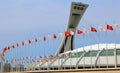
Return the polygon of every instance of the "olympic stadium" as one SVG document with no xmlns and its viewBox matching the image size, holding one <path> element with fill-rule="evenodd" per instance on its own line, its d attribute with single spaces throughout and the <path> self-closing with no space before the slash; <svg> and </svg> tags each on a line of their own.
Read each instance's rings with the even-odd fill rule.
<svg viewBox="0 0 120 73">
<path fill-rule="evenodd" d="M 2 58 L 1 65 L 1 72 L 8 72 L 14 73 L 12 72 L 23 73 L 35 72 L 44 73 L 40 71 L 42 71 L 46 72 L 47 71 L 48 73 L 53 70 L 53 72 L 55 73 L 54 71 L 58 71 L 58 73 L 59 73 L 62 71 L 68 70 L 67 71 L 63 73 L 69 72 L 69 70 L 74 70 L 70 72 L 72 72 L 76 71 L 81 70 L 81 69 L 88 72 L 91 68 L 92 71 L 96 71 L 96 72 L 101 70 L 103 71 L 107 71 L 111 70 L 112 71 L 117 70 L 119 73 L 120 69 L 120 44 L 117 44 L 116 42 L 109 44 L 111 43 L 106 43 L 100 44 L 102 43 L 85 46 L 80 47 L 82 48 L 74 48 L 76 43 L 75 42 L 75 36 L 74 34 L 76 33 L 78 25 L 81 19 L 89 5 L 88 4 L 84 4 L 80 2 L 72 2 L 71 7 L 70 15 L 67 27 L 63 37 L 61 43 L 57 49 L 56 53 L 47 57 L 46 57 L 45 53 L 48 53 L 48 50 L 43 49 L 44 51 L 44 57 L 40 58 L 38 59 L 40 60 L 36 60 L 36 58 L 32 58 L 28 59 L 28 57 L 22 56 L 22 59 L 17 57 L 17 59 L 16 56 L 21 53 L 19 53 L 21 49 L 10 53 L 6 55 L 11 55 L 11 53 L 16 53 L 13 55 L 16 55 L 15 57 L 13 56 L 11 57 L 14 58 L 10 60 L 11 62 L 9 65 L 7 61 L 3 67 L 4 61 L 9 57 L 5 58 L 6 52 L 7 51 L 13 50 L 18 47 L 26 48 L 28 48 L 23 46 L 29 45 L 31 49 L 31 44 L 39 42 L 36 38 L 35 38 L 34 42 L 32 38 L 32 40 L 28 40 L 26 45 L 26 41 L 19 44 L 18 43 L 14 45 L 14 44 L 10 46 L 3 48 L 3 50 L 1 54 L 1 60 Z M 113 29 L 111 25 L 107 25 L 107 27 L 106 31 L 110 30 L 113 31 Z M 91 27 L 91 32 L 97 32 L 97 30 L 93 27 Z M 46 41 L 46 37 L 44 36 L 42 40 L 44 41 L 41 43 L 45 43 Z M 79 34 L 87 32 L 83 30 L 85 32 L 81 32 L 80 30 Z M 53 38 L 56 39 L 56 35 L 55 34 Z M 28 53 L 29 52 L 28 50 L 24 53 Z M 94 70 L 95 67 L 98 70 Z M 39 48 L 42 46 L 40 46 L 36 47 Z M 50 47 L 51 46 L 55 45 L 53 44 L 54 45 L 49 45 Z M 33 52 L 30 53 L 33 55 Z M 88 70 L 84 70 L 85 69 L 90 69 Z M 48 46 L 45 44 L 43 45 Z M 34 46 L 35 48 L 36 46 L 36 45 Z M 40 56 L 42 55 L 37 55 Z M 25 68 L 23 67 L 26 66 Z M 48 42 L 46 43 L 48 44 Z M 11 67 L 10 65 L 11 63 Z M 23 54 L 23 51 L 22 52 Z M 79 70 L 76 70 L 77 69 Z"/>
<path fill-rule="evenodd" d="M 52 59 L 48 59 L 46 60 L 50 60 L 47 62 L 45 62 L 39 61 L 41 62 L 32 63 L 28 68 L 28 70 L 34 69 L 39 70 L 40 68 L 40 70 L 55 69 L 53 70 L 62 69 L 68 69 L 72 68 L 70 69 L 83 68 L 105 68 L 110 67 L 108 68 L 115 67 L 116 64 L 118 68 L 120 65 L 120 44 L 94 44 L 96 45 L 92 45 L 79 48 L 72 51 L 70 51 L 63 53 L 58 57 L 53 57 Z M 61 55 L 64 54 L 64 56 Z M 52 62 L 50 61 L 51 60 L 52 60 Z"/>
</svg>

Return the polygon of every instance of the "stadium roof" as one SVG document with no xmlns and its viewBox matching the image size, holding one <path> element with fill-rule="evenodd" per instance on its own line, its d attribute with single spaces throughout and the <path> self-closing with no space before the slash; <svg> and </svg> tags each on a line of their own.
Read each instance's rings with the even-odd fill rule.
<svg viewBox="0 0 120 73">
<path fill-rule="evenodd" d="M 112 44 L 101 44 L 97 45 L 99 44 L 91 45 L 87 46 L 76 49 L 75 49 L 72 51 L 68 51 L 65 53 L 70 53 L 68 52 L 74 53 L 84 51 L 89 52 L 87 51 L 93 50 L 97 50 L 110 49 L 114 49 L 116 47 L 118 50 L 120 48 L 120 44 L 116 44 L 110 43 Z"/>
</svg>

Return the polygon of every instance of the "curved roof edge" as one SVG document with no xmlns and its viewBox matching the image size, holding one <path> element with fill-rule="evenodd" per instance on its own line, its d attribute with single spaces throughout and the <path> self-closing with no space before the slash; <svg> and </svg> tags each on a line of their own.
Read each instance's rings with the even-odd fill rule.
<svg viewBox="0 0 120 73">
<path fill-rule="evenodd" d="M 107 44 L 96 44 L 83 47 L 77 48 L 79 49 L 75 49 L 72 51 L 68 51 L 64 53 L 67 53 L 72 52 L 73 53 L 82 51 L 86 51 L 87 52 L 91 50 L 97 50 L 110 49 L 114 49 L 116 47 L 118 49 L 120 49 L 120 44 L 115 44 L 113 43 L 109 44 L 105 43 Z"/>
</svg>

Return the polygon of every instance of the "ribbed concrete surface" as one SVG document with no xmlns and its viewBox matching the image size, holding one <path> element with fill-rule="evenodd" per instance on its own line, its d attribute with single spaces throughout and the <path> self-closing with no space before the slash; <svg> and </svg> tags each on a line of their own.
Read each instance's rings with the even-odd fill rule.
<svg viewBox="0 0 120 73">
<path fill-rule="evenodd" d="M 120 68 L 115 68 L 117 69 L 113 68 L 109 68 L 107 69 L 101 68 L 103 69 L 80 69 L 76 70 L 78 69 L 74 70 L 48 70 L 42 71 L 44 70 L 40 71 L 34 71 L 20 72 L 4 72 L 7 73 L 120 73 Z"/>
</svg>

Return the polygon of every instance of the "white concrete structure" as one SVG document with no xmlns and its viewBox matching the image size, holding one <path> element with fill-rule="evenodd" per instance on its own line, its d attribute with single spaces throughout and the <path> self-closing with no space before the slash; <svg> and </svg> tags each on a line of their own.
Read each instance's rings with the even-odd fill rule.
<svg viewBox="0 0 120 73">
<path fill-rule="evenodd" d="M 31 69 L 29 68 L 33 69 L 32 67 L 34 66 L 35 68 L 40 69 L 45 69 L 43 68 L 49 69 L 53 68 L 55 69 L 68 68 L 72 67 L 70 68 L 79 68 L 90 67 L 88 68 L 95 67 L 115 67 L 116 62 L 117 62 L 117 66 L 120 66 L 120 44 L 94 44 L 96 45 L 92 45 L 79 48 L 72 51 L 70 51 L 63 53 L 67 56 L 62 57 L 63 52 L 62 55 L 61 53 L 59 57 L 56 57 L 52 59 L 52 62 L 48 61 L 50 62 L 45 62 L 35 63 L 37 64 L 33 63 L 33 66 L 32 66 L 27 69 Z M 68 56 L 68 54 L 69 53 L 72 55 Z M 115 51 L 116 51 L 116 56 L 115 54 L 114 50 Z M 116 46 L 116 49 L 115 48 Z M 118 58 L 115 58 L 116 57 Z"/>
</svg>

